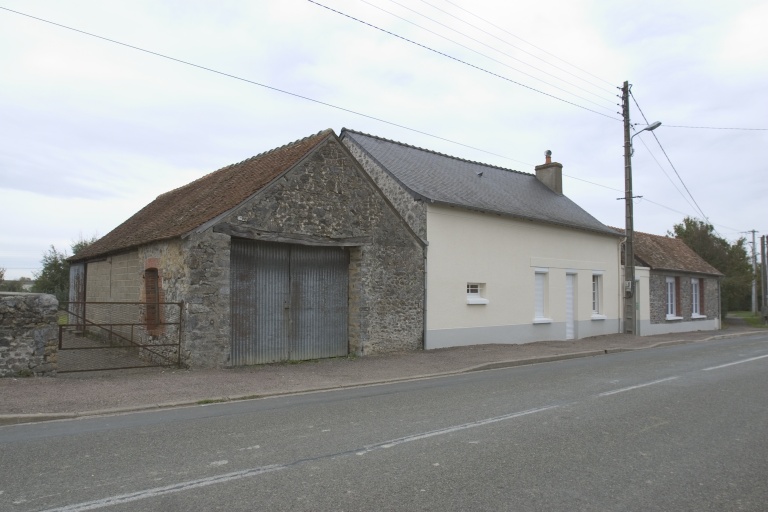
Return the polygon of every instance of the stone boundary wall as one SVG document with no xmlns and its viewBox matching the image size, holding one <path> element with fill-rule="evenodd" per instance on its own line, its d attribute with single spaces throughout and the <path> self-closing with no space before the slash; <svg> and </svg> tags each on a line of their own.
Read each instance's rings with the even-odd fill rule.
<svg viewBox="0 0 768 512">
<path fill-rule="evenodd" d="M 25 293 L 0 293 L 0 377 L 22 377 L 36 375 L 55 375 L 57 368 L 58 342 L 57 320 L 58 302 L 53 295 Z"/>
</svg>

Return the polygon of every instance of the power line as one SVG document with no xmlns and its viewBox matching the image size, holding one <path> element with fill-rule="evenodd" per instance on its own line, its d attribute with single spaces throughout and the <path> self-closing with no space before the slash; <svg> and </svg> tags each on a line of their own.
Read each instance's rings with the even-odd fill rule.
<svg viewBox="0 0 768 512">
<path fill-rule="evenodd" d="M 675 187 L 677 191 L 688 203 L 695 212 L 696 209 L 689 199 L 682 192 L 667 172 L 660 163 L 656 157 L 642 138 L 641 137 L 641 141 L 648 151 L 648 152 L 655 162 L 659 168 L 667 178 L 671 184 Z"/>
<path fill-rule="evenodd" d="M 31 15 L 0 6 L 0 9 L 17 14 L 62 28 L 129 48 L 200 69 L 288 95 L 359 116 L 410 131 L 416 133 L 471 149 L 517 162 L 525 165 L 534 166 L 529 163 L 443 137 L 370 115 L 366 114 L 285 90 L 228 73 L 204 66 L 119 41 L 61 24 Z"/>
<path fill-rule="evenodd" d="M 708 218 L 700 207 L 688 188 L 669 157 L 666 151 L 663 147 L 658 138 L 653 132 L 651 132 L 660 148 L 666 157 L 668 162 L 674 171 L 683 186 L 698 210 L 701 214 L 704 219 L 709 223 L 710 222 Z M 649 124 L 647 119 L 630 89 L 630 95 L 641 114 L 646 123 Z"/>
<path fill-rule="evenodd" d="M 612 101 L 582 87 L 532 65 L 499 49 L 485 43 L 467 34 L 457 30 L 409 7 L 395 0 L 389 0 L 389 1 L 430 21 L 490 49 L 491 49 L 509 58 L 519 62 L 557 80 L 559 80 L 584 92 L 592 95 L 606 102 Z M 542 82 L 566 93 L 572 94 L 578 98 L 603 108 L 607 108 L 589 99 L 577 95 L 567 90 L 546 82 L 535 76 L 513 67 L 505 63 L 437 33 L 373 4 L 366 0 L 359 0 L 370 6 L 437 36 L 447 40 L 466 49 L 523 74 L 534 79 Z"/>
<path fill-rule="evenodd" d="M 533 47 L 542 52 L 572 67 L 609 85 L 613 85 L 612 83 L 593 74 L 545 50 L 535 45 L 499 26 L 479 16 L 449 0 L 443 0 L 446 2 L 484 22 Z M 545 62 L 543 59 L 517 46 L 497 38 L 503 42 L 525 53 Z M 557 68 L 596 87 L 601 87 L 556 66 L 553 64 L 547 63 Z M 420 0 L 433 8 L 441 10 L 425 1 L 426 0 Z M 612 93 L 613 91 L 602 89 L 607 92 Z M 487 33 L 493 37 L 494 35 Z M 470 26 L 475 26 L 470 24 Z"/>
<path fill-rule="evenodd" d="M 483 68 L 434 49 L 427 46 L 404 37 L 342 12 L 329 7 L 314 0 L 308 0 L 309 2 L 333 12 L 397 38 L 405 41 L 437 54 L 473 68 L 506 81 L 522 87 L 557 100 L 588 111 L 613 120 L 621 120 L 619 119 L 567 100 L 551 94 L 541 91 L 532 87 L 513 80 Z"/>
<path fill-rule="evenodd" d="M 228 73 L 163 54 L 85 31 L 1 6 L 0 9 L 61 28 L 149 54 L 206 71 L 285 94 L 308 101 L 403 129 L 470 149 L 516 162 L 533 167 L 535 165 L 490 151 L 403 125 L 315 99 Z M 566 177 L 618 192 L 624 191 L 569 175 L 564 175 Z M 645 201 L 684 215 L 686 214 L 651 200 L 644 198 Z M 27 268 L 10 268 L 7 270 L 35 270 L 34 266 Z"/>
<path fill-rule="evenodd" d="M 665 128 L 675 128 L 698 129 L 721 130 L 729 130 L 752 131 L 768 131 L 768 128 L 751 128 L 729 127 L 718 127 L 696 126 L 672 125 L 668 125 L 664 124 Z"/>
</svg>

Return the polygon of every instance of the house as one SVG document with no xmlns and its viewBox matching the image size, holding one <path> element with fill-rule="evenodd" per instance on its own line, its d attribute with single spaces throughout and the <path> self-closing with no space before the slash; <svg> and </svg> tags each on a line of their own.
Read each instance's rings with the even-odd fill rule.
<svg viewBox="0 0 768 512">
<path fill-rule="evenodd" d="M 545 163 L 535 168 L 535 175 L 465 160 L 343 128 L 339 137 L 426 247 L 426 298 L 425 349 L 467 345 L 501 343 L 513 344 L 545 340 L 574 339 L 619 332 L 621 299 L 619 293 L 621 234 L 604 225 L 562 193 L 562 165 L 552 161 L 548 153 Z"/>
<path fill-rule="evenodd" d="M 332 130 L 327 130 L 218 170 L 184 186 L 161 195 L 108 234 L 71 258 L 71 299 L 88 303 L 85 318 L 99 314 L 100 308 L 89 303 L 139 303 L 134 316 L 141 314 L 148 339 L 161 338 L 158 319 L 164 302 L 182 303 L 181 362 L 194 366 L 231 366 L 414 349 L 423 347 L 424 303 L 424 242 L 405 221 Z"/>
<path fill-rule="evenodd" d="M 723 274 L 705 261 L 680 239 L 634 231 L 635 272 L 637 305 L 638 310 L 636 332 L 640 335 L 648 335 L 705 330 L 717 330 L 721 328 L 720 283 Z"/>
</svg>

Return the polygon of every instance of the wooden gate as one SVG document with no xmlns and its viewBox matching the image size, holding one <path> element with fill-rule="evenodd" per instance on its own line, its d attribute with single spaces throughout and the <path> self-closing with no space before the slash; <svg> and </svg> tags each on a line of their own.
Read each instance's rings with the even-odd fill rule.
<svg viewBox="0 0 768 512">
<path fill-rule="evenodd" d="M 348 253 L 344 248 L 307 246 L 233 239 L 231 250 L 231 309 L 232 321 L 231 364 L 235 366 L 293 360 L 302 360 L 342 356 L 348 354 Z"/>
</svg>

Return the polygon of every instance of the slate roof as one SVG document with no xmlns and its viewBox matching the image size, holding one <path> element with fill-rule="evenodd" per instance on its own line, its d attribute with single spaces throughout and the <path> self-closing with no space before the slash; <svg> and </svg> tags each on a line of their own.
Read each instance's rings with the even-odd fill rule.
<svg viewBox="0 0 768 512">
<path fill-rule="evenodd" d="M 722 276 L 723 274 L 702 258 L 679 238 L 656 235 L 635 231 L 633 248 L 637 262 L 654 270 L 662 270 L 705 274 L 709 275 Z M 625 233 L 623 229 L 616 228 L 618 232 Z"/>
<path fill-rule="evenodd" d="M 535 175 L 458 158 L 343 128 L 340 137 L 352 141 L 370 156 L 416 198 L 440 204 L 457 206 L 479 211 L 502 214 L 522 219 L 537 221 L 582 229 L 615 236 L 616 232 L 600 222 L 567 197 L 554 192 L 538 180 Z"/>
<path fill-rule="evenodd" d="M 77 261 L 103 256 L 149 243 L 181 236 L 239 205 L 299 162 L 313 149 L 328 137 L 336 137 L 331 128 L 316 134 L 220 169 L 181 187 L 160 195 L 153 201 L 99 240 L 69 259 Z"/>
</svg>

